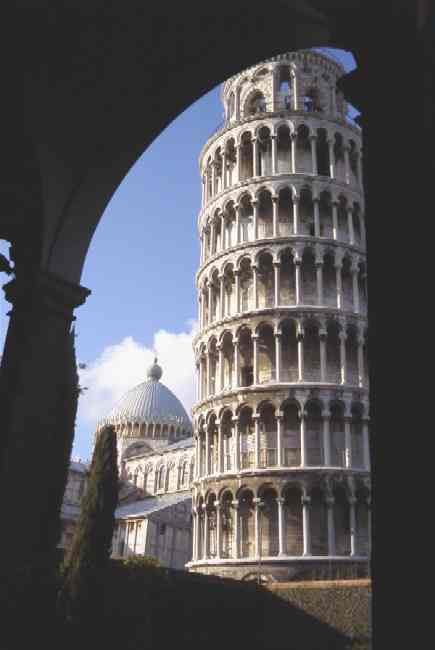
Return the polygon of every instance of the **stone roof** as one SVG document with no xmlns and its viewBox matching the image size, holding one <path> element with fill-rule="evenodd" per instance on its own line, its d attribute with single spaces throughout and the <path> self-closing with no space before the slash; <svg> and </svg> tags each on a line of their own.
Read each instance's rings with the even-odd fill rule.
<svg viewBox="0 0 435 650">
<path fill-rule="evenodd" d="M 116 519 L 121 519 L 131 517 L 149 516 L 151 514 L 183 502 L 190 506 L 191 504 L 191 495 L 190 491 L 183 491 L 183 492 L 167 495 L 155 497 L 150 497 L 121 506 L 116 509 L 115 514 Z"/>
<path fill-rule="evenodd" d="M 161 368 L 155 363 L 148 369 L 148 379 L 127 392 L 104 419 L 99 424 L 140 423 L 157 423 L 184 427 L 187 430 L 192 430 L 191 422 L 182 404 L 172 391 L 159 381 L 162 374 Z"/>
</svg>

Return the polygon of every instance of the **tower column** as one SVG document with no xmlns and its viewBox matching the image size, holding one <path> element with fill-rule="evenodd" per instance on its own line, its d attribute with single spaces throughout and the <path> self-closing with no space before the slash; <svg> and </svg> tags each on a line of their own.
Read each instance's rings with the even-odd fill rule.
<svg viewBox="0 0 435 650">
<path fill-rule="evenodd" d="M 345 145 L 343 149 L 344 149 L 344 153 L 345 171 L 345 180 L 346 184 L 350 184 L 350 174 L 349 153 L 349 149 L 348 145 Z"/>
<path fill-rule="evenodd" d="M 335 162 L 334 147 L 334 143 L 332 139 L 327 140 L 329 152 L 329 167 L 330 175 L 331 179 L 335 179 Z"/>
<path fill-rule="evenodd" d="M 224 389 L 224 361 L 222 344 L 221 343 L 217 345 L 218 354 L 219 376 L 219 383 L 218 388 L 221 393 Z M 218 392 L 217 390 L 214 392 Z"/>
<path fill-rule="evenodd" d="M 271 136 L 272 144 L 272 174 L 275 175 L 278 173 L 277 162 L 278 157 L 277 144 L 277 135 L 273 135 Z"/>
<path fill-rule="evenodd" d="M 295 235 L 299 234 L 299 197 L 298 195 L 294 195 L 293 198 L 293 235 Z"/>
<path fill-rule="evenodd" d="M 323 435 L 323 448 L 324 466 L 331 466 L 330 453 L 330 411 L 322 411 Z"/>
<path fill-rule="evenodd" d="M 234 511 L 234 515 L 233 538 L 233 558 L 238 560 L 239 556 L 239 549 L 240 545 L 239 532 L 239 511 L 238 513 L 239 505 L 239 501 L 233 499 L 232 504 Z"/>
<path fill-rule="evenodd" d="M 343 305 L 342 286 L 342 278 L 341 274 L 342 268 L 342 264 L 341 260 L 335 260 L 334 267 L 336 271 L 336 280 L 337 302 L 337 309 L 342 309 Z"/>
<path fill-rule="evenodd" d="M 319 331 L 320 353 L 320 380 L 322 383 L 326 381 L 326 348 L 327 330 L 322 327 Z"/>
<path fill-rule="evenodd" d="M 235 282 L 235 292 L 236 312 L 237 314 L 240 313 L 240 272 L 239 268 L 234 270 Z"/>
<path fill-rule="evenodd" d="M 359 299 L 359 294 L 358 277 L 359 271 L 358 266 L 358 262 L 353 262 L 351 268 L 352 280 L 353 302 L 353 311 L 358 314 L 360 310 Z"/>
<path fill-rule="evenodd" d="M 340 358 L 341 380 L 341 384 L 345 385 L 347 381 L 346 354 L 346 343 L 347 337 L 346 332 L 340 330 L 339 334 L 340 346 Z"/>
<path fill-rule="evenodd" d="M 290 134 L 290 151 L 291 161 L 290 172 L 293 174 L 297 173 L 296 172 L 296 132 L 295 134 L 294 132 Z"/>
<path fill-rule="evenodd" d="M 238 416 L 233 416 L 232 421 L 233 421 L 234 443 L 234 469 L 237 473 L 240 469 L 240 434 L 238 424 L 239 424 L 239 420 Z"/>
<path fill-rule="evenodd" d="M 220 310 L 220 319 L 222 320 L 224 317 L 224 276 L 219 274 L 218 278 L 219 282 L 220 298 L 220 302 L 219 306 Z"/>
<path fill-rule="evenodd" d="M 334 509 L 335 500 L 332 495 L 328 495 L 325 499 L 326 504 L 327 508 L 327 518 L 328 540 L 328 556 L 336 556 L 335 537 Z"/>
<path fill-rule="evenodd" d="M 217 470 L 219 474 L 222 474 L 224 470 L 223 455 L 223 438 L 222 425 L 221 420 L 217 420 L 218 434 L 218 470 Z"/>
<path fill-rule="evenodd" d="M 347 210 L 348 224 L 348 236 L 350 246 L 355 244 L 354 230 L 353 223 L 353 211 L 351 206 L 348 206 Z"/>
<path fill-rule="evenodd" d="M 236 214 L 236 244 L 240 244 L 241 240 L 240 231 L 240 206 L 237 202 L 234 206 L 234 207 Z"/>
<path fill-rule="evenodd" d="M 364 468 L 366 471 L 370 471 L 370 459 L 369 436 L 368 425 L 369 419 L 367 415 L 363 419 L 362 429 L 363 441 L 363 446 Z"/>
<path fill-rule="evenodd" d="M 323 258 L 317 258 L 315 262 L 316 270 L 316 277 L 317 299 L 317 303 L 319 306 L 323 305 Z"/>
<path fill-rule="evenodd" d="M 278 496 L 276 500 L 278 507 L 278 532 L 279 550 L 278 555 L 281 556 L 285 555 L 284 546 L 284 527 L 283 512 L 284 498 Z"/>
<path fill-rule="evenodd" d="M 300 466 L 305 468 L 306 464 L 306 413 L 302 407 L 299 413 L 300 423 L 300 435 L 301 457 L 301 461 Z"/>
<path fill-rule="evenodd" d="M 221 174 L 222 182 L 222 190 L 226 189 L 227 185 L 226 178 L 226 154 L 225 150 L 223 150 L 222 155 L 222 176 Z"/>
<path fill-rule="evenodd" d="M 278 197 L 276 196 L 272 196 L 273 212 L 273 236 L 275 239 L 278 235 Z"/>
<path fill-rule="evenodd" d="M 276 355 L 275 364 L 276 371 L 275 374 L 275 378 L 276 382 L 281 382 L 281 363 L 282 349 L 281 342 L 282 344 L 281 337 L 281 331 L 275 333 L 275 351 Z"/>
<path fill-rule="evenodd" d="M 254 466 L 257 470 L 260 466 L 260 421 L 259 423 L 260 418 L 259 414 L 255 413 L 252 417 L 254 421 L 254 436 L 255 440 L 254 441 L 255 445 L 254 456 Z"/>
<path fill-rule="evenodd" d="M 258 238 L 258 200 L 254 199 L 251 201 L 253 208 L 253 238 L 255 242 Z"/>
<path fill-rule="evenodd" d="M 315 176 L 319 175 L 318 174 L 317 153 L 316 145 L 317 141 L 317 136 L 318 135 L 314 134 L 310 136 L 311 151 L 312 165 L 312 174 Z"/>
<path fill-rule="evenodd" d="M 357 341 L 358 346 L 357 350 L 358 370 L 358 387 L 364 387 L 365 383 L 364 370 L 363 347 L 364 343 L 364 336 L 359 334 Z"/>
<path fill-rule="evenodd" d="M 338 240 L 338 204 L 336 200 L 332 200 L 332 210 L 333 232 L 333 238 L 334 240 Z"/>
<path fill-rule="evenodd" d="M 348 499 L 349 506 L 350 530 L 350 557 L 357 555 L 356 543 L 357 539 L 356 516 L 355 510 L 356 500 L 355 496 L 349 496 Z"/>
<path fill-rule="evenodd" d="M 255 177 L 259 176 L 259 170 L 258 149 L 258 138 L 253 138 L 252 143 L 253 141 L 253 176 Z"/>
<path fill-rule="evenodd" d="M 295 278 L 295 299 L 296 305 L 300 305 L 302 301 L 301 290 L 301 271 L 302 259 L 298 256 L 294 258 Z"/>
<path fill-rule="evenodd" d="M 304 333 L 302 329 L 299 329 L 297 336 L 298 363 L 298 381 L 303 383 L 304 379 L 304 344 L 303 346 Z"/>
<path fill-rule="evenodd" d="M 311 540 L 310 517 L 310 509 L 311 499 L 307 492 L 308 491 L 304 488 L 301 500 L 302 502 L 303 533 L 303 556 L 311 556 Z"/>
<path fill-rule="evenodd" d="M 280 467 L 283 465 L 282 460 L 282 422 L 283 416 L 280 412 L 276 415 L 277 431 L 277 466 Z"/>
<path fill-rule="evenodd" d="M 253 344 L 253 384 L 256 385 L 258 384 L 258 334 L 253 333 L 251 337 Z"/>
<path fill-rule="evenodd" d="M 274 303 L 275 307 L 278 307 L 280 303 L 280 268 L 281 264 L 280 261 L 275 261 L 273 262 L 274 272 Z"/>
<path fill-rule="evenodd" d="M 237 337 L 233 337 L 234 353 L 234 388 L 238 388 L 240 384 L 240 361 L 239 342 Z"/>
<path fill-rule="evenodd" d="M 263 505 L 264 505 L 260 498 L 253 498 L 254 508 L 254 523 L 255 545 L 254 555 L 256 558 L 260 557 L 261 551 L 261 541 L 260 510 Z"/>
<path fill-rule="evenodd" d="M 258 309 L 258 284 L 257 279 L 258 281 L 257 274 L 258 268 L 256 264 L 253 264 L 251 268 L 252 268 L 253 278 L 253 284 L 254 304 L 254 309 Z"/>
<path fill-rule="evenodd" d="M 203 550 L 203 555 L 202 559 L 204 560 L 208 559 L 209 551 L 209 529 L 207 504 L 203 503 L 202 506 L 204 514 L 204 524 L 203 547 L 202 552 Z"/>
<path fill-rule="evenodd" d="M 320 227 L 319 206 L 319 197 L 314 197 L 313 199 L 314 215 L 314 221 L 315 237 L 319 237 L 321 236 Z"/>
<path fill-rule="evenodd" d="M 220 559 L 222 554 L 221 535 L 221 525 L 222 527 L 221 518 L 221 504 L 219 500 L 214 501 L 214 505 L 216 509 L 216 559 Z"/>
<path fill-rule="evenodd" d="M 226 247 L 226 226 L 225 213 L 221 211 L 221 251 L 224 251 Z"/>
</svg>

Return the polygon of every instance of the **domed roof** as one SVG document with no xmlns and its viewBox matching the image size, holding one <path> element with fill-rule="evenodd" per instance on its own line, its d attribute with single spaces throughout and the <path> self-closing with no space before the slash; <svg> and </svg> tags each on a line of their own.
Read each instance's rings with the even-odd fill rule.
<svg viewBox="0 0 435 650">
<path fill-rule="evenodd" d="M 128 391 L 119 401 L 104 420 L 104 422 L 113 424 L 125 422 L 132 423 L 151 422 L 185 427 L 187 431 L 192 429 L 191 422 L 183 406 L 179 400 L 165 385 L 159 382 L 163 372 L 155 358 L 154 364 L 150 366 L 147 372 L 147 380 Z"/>
</svg>

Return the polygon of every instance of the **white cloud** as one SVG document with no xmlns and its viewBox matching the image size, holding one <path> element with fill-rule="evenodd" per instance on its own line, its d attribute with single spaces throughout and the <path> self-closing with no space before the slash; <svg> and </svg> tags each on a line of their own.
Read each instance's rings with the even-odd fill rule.
<svg viewBox="0 0 435 650">
<path fill-rule="evenodd" d="M 104 349 L 100 356 L 83 370 L 79 370 L 80 385 L 88 388 L 79 399 L 78 419 L 86 422 L 94 427 L 98 419 L 106 415 L 123 394 L 136 385 L 146 380 L 146 370 L 153 362 L 155 355 L 163 369 L 162 381 L 179 398 L 189 415 L 195 399 L 194 360 L 192 341 L 198 326 L 193 319 L 187 322 L 187 331 L 176 333 L 160 330 L 155 333 L 152 349 L 128 336 L 121 341 Z"/>
</svg>

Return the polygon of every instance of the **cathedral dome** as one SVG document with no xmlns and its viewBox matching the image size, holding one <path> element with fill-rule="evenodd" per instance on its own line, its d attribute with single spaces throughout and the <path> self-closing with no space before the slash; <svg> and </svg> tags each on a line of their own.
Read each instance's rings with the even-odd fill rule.
<svg viewBox="0 0 435 650">
<path fill-rule="evenodd" d="M 134 424 L 151 423 L 176 427 L 190 433 L 192 428 L 190 420 L 183 406 L 177 397 L 165 385 L 160 382 L 163 372 L 156 359 L 148 369 L 146 381 L 129 390 L 119 401 L 104 419 L 104 424 Z"/>
</svg>

